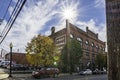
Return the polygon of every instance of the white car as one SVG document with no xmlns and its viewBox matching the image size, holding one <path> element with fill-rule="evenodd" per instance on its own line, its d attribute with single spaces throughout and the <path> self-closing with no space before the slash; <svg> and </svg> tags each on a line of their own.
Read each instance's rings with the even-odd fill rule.
<svg viewBox="0 0 120 80">
<path fill-rule="evenodd" d="M 88 75 L 92 74 L 92 71 L 89 69 L 85 69 L 87 70 L 80 71 L 79 74 L 84 75 Z"/>
<path fill-rule="evenodd" d="M 10 61 L 2 61 L 0 66 L 4 68 L 7 68 L 7 65 L 10 64 Z"/>
</svg>

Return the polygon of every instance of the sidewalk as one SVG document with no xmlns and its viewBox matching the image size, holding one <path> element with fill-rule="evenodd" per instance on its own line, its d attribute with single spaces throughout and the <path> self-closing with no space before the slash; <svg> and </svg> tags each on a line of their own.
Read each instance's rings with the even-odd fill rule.
<svg viewBox="0 0 120 80">
<path fill-rule="evenodd" d="M 0 80 L 7 78 L 8 78 L 9 74 L 5 73 L 0 73 Z"/>
</svg>

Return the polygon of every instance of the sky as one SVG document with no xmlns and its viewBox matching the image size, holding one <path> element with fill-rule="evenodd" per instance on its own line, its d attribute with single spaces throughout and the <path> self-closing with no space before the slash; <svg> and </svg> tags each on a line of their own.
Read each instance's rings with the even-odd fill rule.
<svg viewBox="0 0 120 80">
<path fill-rule="evenodd" d="M 86 26 L 88 26 L 89 29 L 95 33 L 98 33 L 99 39 L 106 42 L 106 25 L 105 6 L 105 0 L 27 0 L 22 10 L 16 20 L 10 31 L 7 36 L 3 42 L 0 46 L 0 48 L 2 48 L 9 52 L 9 45 L 12 41 L 13 45 L 13 51 L 15 52 L 19 50 L 19 52 L 25 52 L 25 47 L 26 47 L 28 42 L 35 36 L 39 34 L 45 35 L 47 36 L 51 34 L 51 27 L 55 26 L 56 31 L 58 31 L 64 28 L 65 28 L 65 19 L 63 15 L 63 11 L 67 8 L 68 8 L 72 9 L 71 13 L 73 11 L 75 15 L 70 19 L 69 18 L 69 22 L 73 24 L 81 29 L 85 31 L 86 30 Z M 13 1 L 11 6 L 10 6 L 8 11 L 8 15 L 6 18 L 0 26 L 0 34 L 2 30 L 7 21 L 7 17 L 12 13 L 14 6 L 14 4 L 18 1 L 16 0 L 11 0 Z M 1 0 L 0 4 L 4 5 L 3 4 L 3 0 Z M 0 17 L 4 14 L 0 13 Z M 4 8 L 6 8 L 5 6 Z"/>
</svg>

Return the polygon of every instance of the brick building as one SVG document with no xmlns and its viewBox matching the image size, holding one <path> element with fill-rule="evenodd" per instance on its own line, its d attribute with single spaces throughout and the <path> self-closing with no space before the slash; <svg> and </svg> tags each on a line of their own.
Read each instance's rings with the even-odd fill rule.
<svg viewBox="0 0 120 80">
<path fill-rule="evenodd" d="M 85 68 L 86 67 L 88 63 L 94 63 L 95 58 L 98 53 L 104 53 L 105 51 L 105 42 L 104 42 L 99 39 L 98 38 L 98 34 L 96 34 L 90 30 L 89 30 L 87 26 L 86 28 L 86 32 L 82 30 L 70 23 L 69 22 L 70 32 L 70 38 L 75 38 L 77 40 L 81 42 L 81 44 L 83 52 L 83 56 L 81 65 Z M 51 35 L 48 37 L 51 37 L 54 41 L 56 45 L 56 47 L 57 45 L 60 52 L 66 43 L 66 28 L 63 29 L 57 32 L 55 32 L 55 27 L 52 27 L 51 30 Z"/>
<path fill-rule="evenodd" d="M 19 53 L 15 52 L 17 53 L 13 52 L 12 55 L 12 61 L 16 63 L 16 64 L 20 64 L 27 65 L 29 64 L 27 60 L 26 55 L 25 53 Z M 5 56 L 5 60 L 10 61 L 10 53 L 7 53 Z"/>
</svg>

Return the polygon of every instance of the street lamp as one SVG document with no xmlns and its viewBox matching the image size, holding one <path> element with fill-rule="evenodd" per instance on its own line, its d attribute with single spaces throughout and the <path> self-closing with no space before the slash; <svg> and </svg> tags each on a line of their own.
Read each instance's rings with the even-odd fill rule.
<svg viewBox="0 0 120 80">
<path fill-rule="evenodd" d="M 10 68 L 9 77 L 12 77 L 11 72 L 12 68 L 11 70 L 12 60 L 12 52 L 13 44 L 11 42 L 9 46 L 10 48 Z"/>
</svg>

